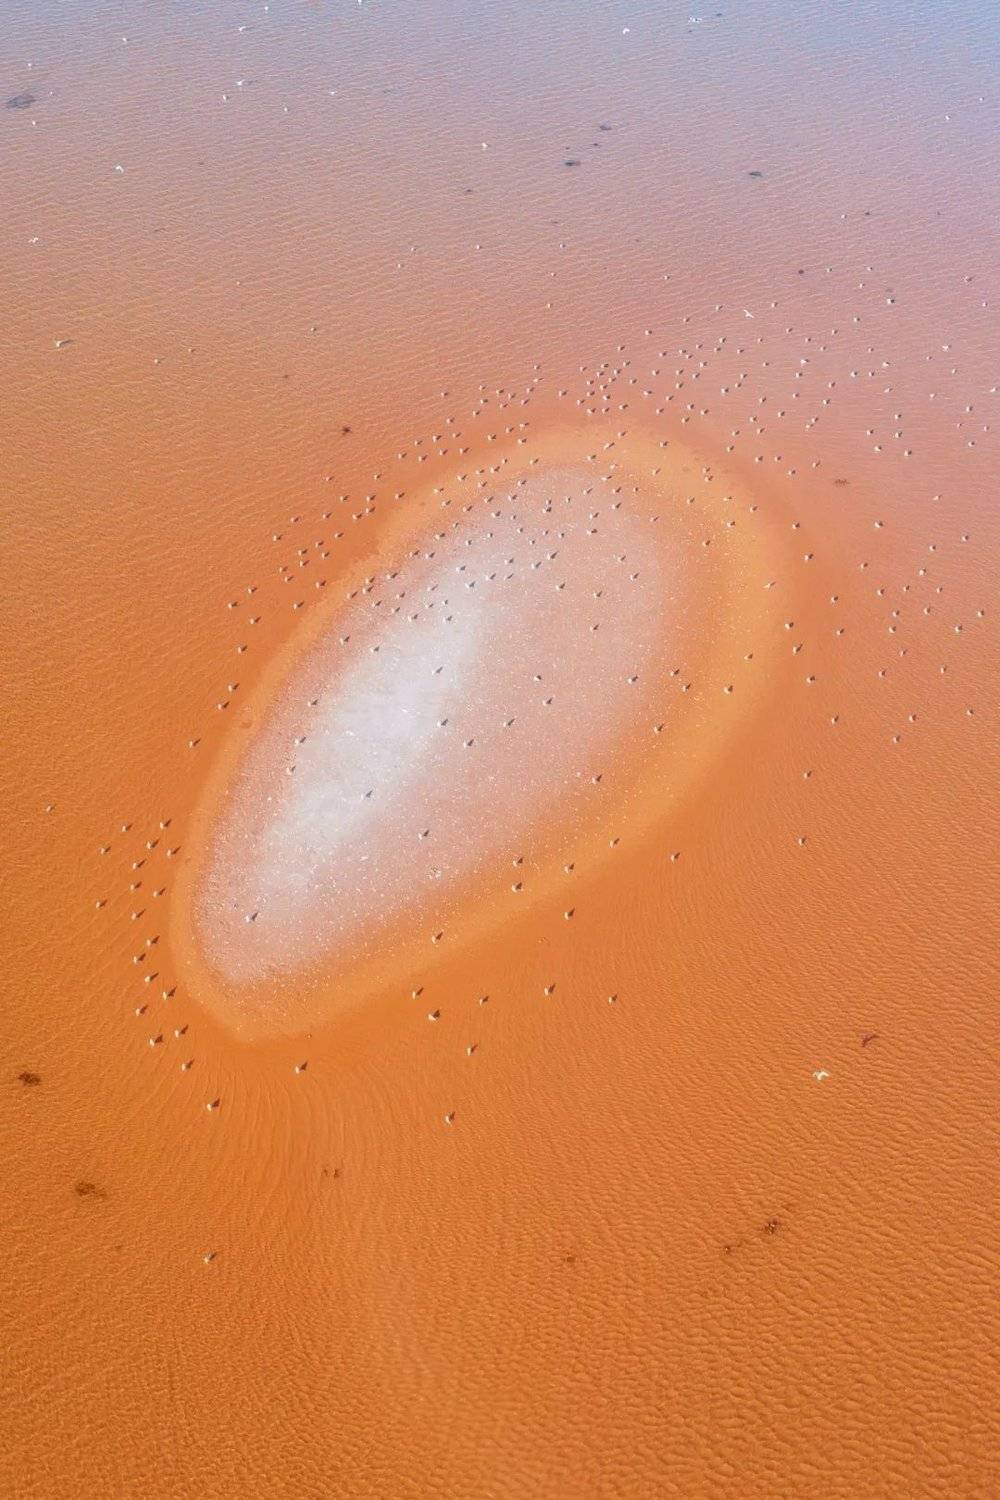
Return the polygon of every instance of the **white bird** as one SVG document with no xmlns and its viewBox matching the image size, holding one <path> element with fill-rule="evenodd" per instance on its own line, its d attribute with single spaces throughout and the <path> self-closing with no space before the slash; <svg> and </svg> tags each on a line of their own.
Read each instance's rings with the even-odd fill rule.
<svg viewBox="0 0 1000 1500">
<path fill-rule="evenodd" d="M 750 311 L 744 307 L 743 309 L 744 315 L 748 318 L 752 319 L 755 315 Z"/>
<path fill-rule="evenodd" d="M 830 1076 L 827 1070 L 821 1069 L 813 1072 L 812 1075 L 816 1081 L 822 1081 Z"/>
</svg>

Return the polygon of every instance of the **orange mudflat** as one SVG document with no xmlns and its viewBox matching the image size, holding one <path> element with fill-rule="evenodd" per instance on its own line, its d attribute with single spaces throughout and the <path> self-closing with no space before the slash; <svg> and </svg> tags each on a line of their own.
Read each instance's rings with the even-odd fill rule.
<svg viewBox="0 0 1000 1500">
<path fill-rule="evenodd" d="M 283 4 L 152 13 L 130 1 L 114 9 L 35 6 L 0 37 L 4 401 L 5 951 L 1 1085 L 6 1376 L 0 1491 L 14 1496 L 661 1497 L 985 1497 L 997 1493 L 995 1230 L 996 810 L 997 339 L 992 8 L 917 15 L 900 0 L 835 16 L 821 3 L 670 15 L 662 6 Z"/>
</svg>

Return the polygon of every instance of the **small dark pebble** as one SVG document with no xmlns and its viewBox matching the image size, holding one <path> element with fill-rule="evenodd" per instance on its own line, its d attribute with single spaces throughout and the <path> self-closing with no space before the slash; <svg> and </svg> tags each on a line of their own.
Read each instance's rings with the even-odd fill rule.
<svg viewBox="0 0 1000 1500">
<path fill-rule="evenodd" d="M 565 159 L 564 165 L 569 168 L 578 167 L 583 164 L 580 159 L 571 159 Z"/>
<path fill-rule="evenodd" d="M 41 1075 L 31 1071 L 26 1070 L 18 1073 L 18 1080 L 26 1087 L 32 1087 L 40 1085 L 42 1081 Z"/>
<path fill-rule="evenodd" d="M 16 110 L 28 108 L 36 102 L 36 96 L 26 92 L 13 96 L 6 101 L 6 108 Z"/>
<path fill-rule="evenodd" d="M 753 169 L 748 172 L 749 177 L 757 179 L 760 179 L 764 177 L 764 173 L 760 170 Z"/>
</svg>

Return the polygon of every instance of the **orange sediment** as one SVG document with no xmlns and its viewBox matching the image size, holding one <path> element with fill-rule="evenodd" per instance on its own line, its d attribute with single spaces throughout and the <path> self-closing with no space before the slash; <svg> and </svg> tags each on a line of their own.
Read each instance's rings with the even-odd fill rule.
<svg viewBox="0 0 1000 1500">
<path fill-rule="evenodd" d="M 988 915 L 978 862 L 976 782 L 951 773 L 983 763 L 991 742 L 980 698 L 989 630 L 958 517 L 915 546 L 915 521 L 875 528 L 888 502 L 842 461 L 854 481 L 831 533 L 832 478 L 768 480 L 709 441 L 651 449 L 639 422 L 622 442 L 622 486 L 644 489 L 655 466 L 663 551 L 680 559 L 686 614 L 664 613 L 656 638 L 664 672 L 603 761 L 608 810 L 569 830 L 572 849 L 524 904 L 477 877 L 455 890 L 455 943 L 412 939 L 364 963 L 320 960 L 283 1012 L 263 987 L 225 990 L 200 953 L 195 905 L 233 779 L 338 606 L 292 609 L 307 591 L 281 581 L 340 531 L 345 553 L 326 584 L 348 590 L 407 542 L 410 511 L 336 496 L 323 481 L 233 567 L 223 524 L 214 543 L 214 626 L 201 608 L 175 637 L 185 670 L 165 670 L 140 702 L 127 675 L 98 743 L 105 763 L 86 775 L 65 757 L 88 749 L 69 734 L 50 765 L 41 728 L 77 701 L 75 674 L 62 697 L 19 696 L 20 817 L 38 834 L 24 852 L 22 984 L 42 1017 L 13 1038 L 6 1109 L 22 1133 L 9 1184 L 38 1252 L 13 1261 L 18 1368 L 53 1362 L 51 1400 L 20 1409 L 13 1457 L 41 1445 L 66 1489 L 73 1444 L 49 1435 L 50 1411 L 73 1422 L 99 1346 L 115 1440 L 82 1460 L 88 1492 L 115 1491 L 121 1471 L 158 1483 L 180 1421 L 192 1432 L 177 1461 L 183 1489 L 286 1488 L 305 1456 L 323 1467 L 336 1494 L 499 1489 L 559 1495 L 584 1471 L 591 1491 L 742 1493 L 719 1464 L 803 1494 L 819 1492 L 802 1474 L 857 1404 L 889 1413 L 911 1443 L 933 1398 L 940 1428 L 957 1421 L 981 1367 L 943 1388 L 954 1309 L 986 1328 L 990 1315 L 972 1246 L 983 1232 L 983 973 L 975 956 Z M 579 428 L 562 431 L 537 395 L 540 462 L 580 457 Z M 945 1462 L 974 1493 L 986 1450 L 967 1444 Z M 837 1450 L 838 1483 L 865 1486 L 851 1447 Z M 469 424 L 469 475 L 497 461 Z M 445 454 L 424 467 L 431 494 L 456 470 Z M 72 657 L 74 638 L 53 629 L 51 652 Z M 908 603 L 904 649 L 889 632 Z M 42 1308 L 57 1341 L 36 1331 Z"/>
<path fill-rule="evenodd" d="M 16 1496 L 683 1497 L 971 1497 L 996 1492 L 993 1074 L 997 941 L 996 658 L 995 104 L 983 6 L 913 21 L 912 7 L 737 7 L 696 19 L 636 0 L 626 33 L 586 6 L 509 3 L 428 17 L 424 6 L 148 8 L 20 7 L 7 28 L 0 111 L 6 373 L 2 401 L 6 860 L 0 1098 L 6 1371 L 0 1491 Z M 527 477 L 535 516 L 560 465 L 573 515 L 621 503 L 606 554 L 576 541 L 532 572 L 521 535 L 523 632 L 483 604 L 456 695 L 517 720 L 501 757 L 478 727 L 448 741 L 457 812 L 440 860 L 383 865 L 388 900 L 324 935 L 339 887 L 307 893 L 302 950 L 270 948 L 271 978 L 231 946 L 254 931 L 245 870 L 264 866 L 292 736 L 317 787 L 336 786 L 342 762 L 307 758 L 327 719 L 294 727 L 287 705 L 317 675 L 342 714 L 374 683 L 392 701 L 407 672 L 366 673 L 370 631 L 368 579 L 397 569 L 422 593 L 439 515 L 474 529 Z M 398 732 L 405 783 L 393 808 L 319 851 L 348 866 L 434 786 Z M 602 567 L 627 570 L 603 615 L 549 606 L 542 579 L 593 592 Z M 537 644 L 572 708 L 549 741 L 531 699 Z M 480 808 L 460 768 L 471 736 L 486 789 Z M 240 897 L 235 937 L 211 906 L 227 890 Z M 593 622 L 615 643 L 603 656 L 578 645 Z M 487 778 L 503 773 L 508 801 L 494 821 Z"/>
</svg>

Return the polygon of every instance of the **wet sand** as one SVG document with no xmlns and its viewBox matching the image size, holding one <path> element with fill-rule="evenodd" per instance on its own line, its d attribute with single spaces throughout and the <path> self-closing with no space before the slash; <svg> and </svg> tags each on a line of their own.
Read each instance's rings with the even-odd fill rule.
<svg viewBox="0 0 1000 1500">
<path fill-rule="evenodd" d="M 105 11 L 17 19 L 3 43 L 4 129 L 4 595 L 15 604 L 4 653 L 11 698 L 3 787 L 9 823 L 2 1106 L 9 1421 L 0 1449 L 6 1494 L 984 1496 L 996 1490 L 996 1317 L 991 1276 L 996 923 L 995 510 L 995 188 L 988 170 L 998 105 L 985 63 L 997 29 L 985 6 L 951 17 L 898 4 L 831 19 L 820 6 L 667 19 L 652 7 L 443 12 L 433 30 L 388 6 L 273 6 L 184 19 Z M 530 781 L 545 733 L 524 723 L 493 768 L 524 768 L 525 794 L 496 829 L 485 816 L 439 895 L 385 904 L 374 923 L 269 975 L 222 982 L 203 895 L 247 767 L 285 732 L 284 698 L 315 670 L 352 591 L 427 540 L 432 506 L 509 509 L 507 476 L 537 458 L 539 471 L 594 475 L 604 520 L 658 516 L 655 539 L 567 557 L 567 585 L 639 544 L 670 586 L 606 616 L 635 706 L 610 692 L 606 663 L 587 694 L 582 604 L 551 660 L 583 718 L 586 766 L 560 751 L 553 775 L 600 774 L 576 800 L 541 800 Z M 473 669 L 486 695 L 516 659 L 517 629 Z M 554 627 L 524 565 L 524 612 Z M 236 892 L 248 865 L 231 856 L 215 883 Z"/>
</svg>

